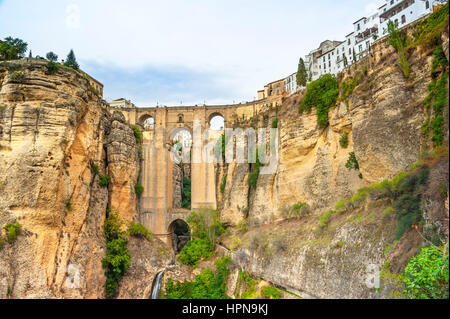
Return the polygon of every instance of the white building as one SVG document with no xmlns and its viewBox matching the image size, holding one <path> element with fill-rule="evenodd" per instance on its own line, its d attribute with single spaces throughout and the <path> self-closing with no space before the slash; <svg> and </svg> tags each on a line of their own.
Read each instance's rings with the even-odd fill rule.
<svg viewBox="0 0 450 319">
<path fill-rule="evenodd" d="M 380 37 L 388 35 L 388 22 L 393 21 L 400 28 L 423 17 L 429 13 L 433 12 L 433 6 L 436 1 L 428 0 L 386 0 L 386 4 L 379 8 L 380 28 Z"/>
<path fill-rule="evenodd" d="M 312 51 L 305 57 L 305 65 L 309 79 L 314 80 L 325 74 L 332 74 L 336 75 L 350 65 L 356 62 L 369 53 L 372 44 L 378 39 L 388 34 L 387 25 L 390 20 L 397 24 L 399 28 L 424 17 L 433 11 L 433 6 L 437 2 L 434 0 L 386 0 L 386 3 L 378 9 L 378 12 L 368 17 L 364 17 L 354 22 L 353 25 L 354 31 L 346 36 L 344 42 L 326 40 L 320 44 L 319 48 Z"/>
<path fill-rule="evenodd" d="M 120 108 L 133 108 L 137 107 L 130 101 L 125 99 L 125 98 L 122 98 L 114 100 L 108 102 L 111 107 Z"/>
<path fill-rule="evenodd" d="M 286 92 L 288 92 L 288 94 L 291 94 L 296 92 L 298 88 L 297 85 L 297 81 L 296 77 L 297 73 L 294 73 L 290 75 L 285 79 L 286 85 Z"/>
</svg>

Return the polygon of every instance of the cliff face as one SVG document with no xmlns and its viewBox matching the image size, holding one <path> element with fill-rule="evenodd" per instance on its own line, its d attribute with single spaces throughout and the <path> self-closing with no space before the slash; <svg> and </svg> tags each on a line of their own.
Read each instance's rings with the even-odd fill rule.
<svg viewBox="0 0 450 319">
<path fill-rule="evenodd" d="M 61 67 L 55 75 L 47 75 L 47 65 L 39 60 L 0 63 L 0 226 L 17 221 L 23 225 L 22 233 L 14 243 L 4 245 L 0 252 L 0 298 L 46 298 L 50 297 L 95 298 L 104 297 L 105 278 L 101 263 L 106 253 L 102 227 L 108 206 L 126 222 L 137 219 L 136 200 L 134 189 L 139 173 L 138 150 L 133 132 L 120 113 L 111 115 L 107 107 L 90 89 L 88 81 L 77 72 Z M 100 175 L 111 177 L 110 187 L 100 187 L 99 182 Z"/>
<path fill-rule="evenodd" d="M 408 59 L 411 69 L 411 76 L 406 80 L 397 64 L 398 54 L 386 41 L 379 41 L 373 46 L 369 57 L 352 66 L 339 76 L 338 82 L 342 83 L 359 77 L 358 84 L 347 99 L 343 99 L 329 111 L 330 125 L 324 129 L 319 129 L 315 108 L 309 113 L 298 114 L 298 107 L 306 91 L 300 92 L 289 97 L 279 109 L 267 111 L 266 117 L 279 119 L 279 167 L 274 175 L 259 175 L 256 189 L 249 193 L 232 191 L 248 187 L 247 175 L 230 165 L 224 199 L 230 203 L 244 202 L 248 198 L 250 205 L 248 220 L 251 229 L 244 234 L 236 232 L 224 241 L 227 247 L 234 247 L 233 260 L 255 276 L 310 297 L 331 298 L 370 298 L 385 297 L 390 293 L 387 286 L 379 292 L 366 286 L 367 268 L 374 264 L 381 269 L 388 260 L 398 272 L 407 260 L 416 253 L 422 239 L 411 233 L 405 236 L 398 246 L 393 257 L 384 252 L 387 246 L 393 243 L 396 221 L 381 214 L 388 203 L 374 203 L 375 207 L 370 206 L 336 217 L 328 230 L 322 232 L 318 226 L 318 216 L 325 210 L 332 209 L 341 198 L 349 199 L 358 189 L 393 177 L 420 159 L 422 152 L 431 148 L 430 139 L 422 136 L 422 125 L 427 117 L 423 102 L 428 93 L 427 87 L 431 80 L 432 51 L 410 50 Z M 434 189 L 435 195 L 424 194 L 423 208 L 427 221 L 439 222 L 444 229 L 448 222 L 448 206 L 438 190 Z M 300 220 L 286 220 L 286 215 L 296 203 L 305 202 L 310 206 L 313 215 Z M 434 180 L 448 186 L 448 171 L 444 172 L 448 158 L 434 168 Z M 223 213 L 236 224 L 246 216 L 240 215 L 236 206 L 229 207 L 225 205 Z M 353 151 L 359 164 L 359 170 L 346 169 L 346 162 Z M 348 133 L 348 148 L 341 147 L 339 141 L 343 133 Z M 448 57 L 448 36 L 445 32 L 442 37 L 444 51 Z M 448 122 L 444 129 L 444 145 L 448 146 Z M 448 118 L 448 105 L 443 112 Z"/>
</svg>

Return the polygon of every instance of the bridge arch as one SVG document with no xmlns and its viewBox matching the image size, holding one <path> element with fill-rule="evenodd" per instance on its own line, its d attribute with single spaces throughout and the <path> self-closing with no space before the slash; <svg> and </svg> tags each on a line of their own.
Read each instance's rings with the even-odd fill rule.
<svg viewBox="0 0 450 319">
<path fill-rule="evenodd" d="M 146 130 L 153 129 L 155 128 L 155 115 L 150 113 L 145 113 L 139 117 L 138 122 L 139 125 Z"/>
<path fill-rule="evenodd" d="M 175 253 L 178 254 L 185 246 L 190 239 L 191 241 L 191 231 L 188 224 L 184 218 L 180 218 L 178 217 L 171 221 L 168 227 L 169 241 Z"/>
</svg>

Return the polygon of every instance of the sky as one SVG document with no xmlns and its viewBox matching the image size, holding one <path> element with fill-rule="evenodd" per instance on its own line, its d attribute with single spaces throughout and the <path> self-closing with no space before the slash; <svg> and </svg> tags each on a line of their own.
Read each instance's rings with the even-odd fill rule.
<svg viewBox="0 0 450 319">
<path fill-rule="evenodd" d="M 0 39 L 10 36 L 24 39 L 34 55 L 45 56 L 47 52 L 54 51 L 63 60 L 72 48 L 81 68 L 104 84 L 104 98 L 108 100 L 122 98 L 129 99 L 139 107 L 162 105 L 174 105 L 227 104 L 256 100 L 257 93 L 265 84 L 285 77 L 296 72 L 299 58 L 307 54 L 325 40 L 343 40 L 347 34 L 353 31 L 353 22 L 375 11 L 384 0 L 224 0 L 129 0 L 125 1 L 111 0 L 0 0 Z"/>
</svg>

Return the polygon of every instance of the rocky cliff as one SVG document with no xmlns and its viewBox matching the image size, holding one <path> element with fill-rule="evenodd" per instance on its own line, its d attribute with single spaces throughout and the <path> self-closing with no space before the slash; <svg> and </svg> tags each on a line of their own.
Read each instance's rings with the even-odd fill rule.
<svg viewBox="0 0 450 319">
<path fill-rule="evenodd" d="M 4 244 L 0 251 L 0 298 L 102 298 L 105 294 L 105 277 L 101 262 L 105 255 L 105 242 L 102 229 L 107 210 L 118 213 L 123 221 L 129 222 L 137 219 L 135 188 L 139 173 L 138 149 L 133 131 L 120 113 L 111 114 L 107 105 L 90 89 L 89 82 L 81 73 L 61 66 L 56 74 L 48 74 L 47 63 L 32 59 L 15 62 L 0 63 L 0 226 L 18 221 L 22 226 L 22 233 L 15 242 Z M 132 263 L 132 268 L 146 258 L 145 253 L 132 252 L 139 256 Z M 170 254 L 161 258 L 155 265 L 170 259 Z M 145 265 L 151 268 L 153 261 Z M 158 244 L 154 242 L 146 245 Z"/>
<path fill-rule="evenodd" d="M 329 298 L 372 298 L 387 297 L 391 291 L 387 282 L 380 291 L 367 288 L 365 281 L 368 275 L 368 269 L 374 265 L 380 269 L 388 262 L 391 266 L 384 271 L 401 271 L 410 257 L 416 254 L 423 241 L 418 232 L 411 231 L 398 243 L 394 243 L 396 219 L 383 212 L 390 203 L 376 200 L 367 202 L 361 207 L 336 214 L 330 213 L 331 223 L 329 227 L 319 228 L 321 212 L 332 209 L 340 199 L 350 199 L 360 189 L 392 178 L 418 161 L 432 148 L 430 137 L 422 133 L 423 124 L 429 115 L 423 103 L 428 94 L 428 85 L 432 80 L 433 48 L 424 49 L 417 47 L 409 49 L 408 54 L 411 75 L 406 79 L 397 63 L 399 55 L 385 39 L 374 44 L 368 57 L 353 65 L 339 75 L 340 97 L 336 106 L 330 109 L 328 126 L 322 130 L 318 124 L 316 110 L 299 115 L 298 108 L 306 90 L 290 96 L 280 108 L 266 110 L 256 122 L 270 122 L 275 118 L 279 118 L 279 167 L 273 175 L 259 175 L 255 191 L 248 186 L 249 166 L 229 165 L 222 214 L 224 219 L 237 226 L 246 217 L 239 210 L 248 200 L 249 206 L 248 220 L 249 230 L 243 233 L 236 230 L 223 243 L 231 249 L 234 262 L 254 276 L 308 297 Z M 448 195 L 444 198 L 437 189 L 439 184 L 448 185 L 448 151 L 441 157 L 435 158 L 431 167 L 432 177 L 421 205 L 428 223 L 439 223 L 442 231 L 448 235 Z M 310 216 L 304 216 L 298 220 L 289 216 L 299 203 L 307 204 Z M 345 166 L 352 152 L 360 168 L 352 171 Z M 344 82 L 356 83 L 348 96 L 341 95 Z M 448 32 L 443 32 L 442 41 L 445 54 L 448 58 Z M 444 125 L 444 145 L 448 147 L 448 120 Z M 345 133 L 348 137 L 348 146 L 342 147 L 339 141 Z M 405 31 L 412 35 L 415 26 Z M 448 103 L 443 113 L 448 117 Z M 396 247 L 391 253 L 387 252 L 392 245 Z"/>
</svg>

